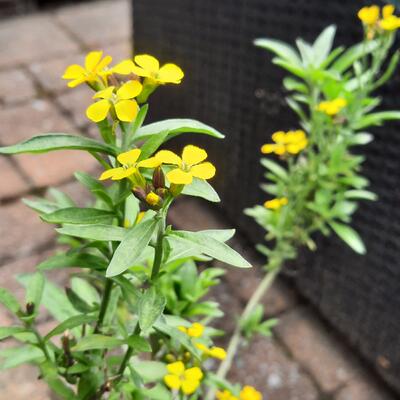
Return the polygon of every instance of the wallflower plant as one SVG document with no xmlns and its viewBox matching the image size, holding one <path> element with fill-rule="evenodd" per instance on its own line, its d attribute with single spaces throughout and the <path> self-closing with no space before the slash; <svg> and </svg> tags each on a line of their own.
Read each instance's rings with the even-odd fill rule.
<svg viewBox="0 0 400 400">
<path fill-rule="evenodd" d="M 210 288 L 218 284 L 223 271 L 208 264 L 210 260 L 216 259 L 239 268 L 247 268 L 251 265 L 226 243 L 234 234 L 234 230 L 209 230 L 193 232 L 178 230 L 167 224 L 168 210 L 178 197 L 194 196 L 218 203 L 219 197 L 208 181 L 215 176 L 216 170 L 205 150 L 191 144 L 186 145 L 179 156 L 167 148 L 170 139 L 187 132 L 207 135 L 222 140 L 223 135 L 211 127 L 191 119 L 171 119 L 144 125 L 150 95 L 157 87 L 168 83 L 179 84 L 185 74 L 174 64 L 159 65 L 158 60 L 148 55 L 138 55 L 132 60 L 124 60 L 112 67 L 112 58 L 97 50 L 86 55 L 85 66 L 73 65 L 68 67 L 63 76 L 71 88 L 84 84 L 94 91 L 93 104 L 87 106 L 86 116 L 99 127 L 99 140 L 77 135 L 54 133 L 36 136 L 22 143 L 0 149 L 1 154 L 40 153 L 67 149 L 87 151 L 98 161 L 102 171 L 96 177 L 77 171 L 75 177 L 93 196 L 92 205 L 80 208 L 64 193 L 55 189 L 49 191 L 49 197 L 24 200 L 44 222 L 55 225 L 63 249 L 39 264 L 35 273 L 18 275 L 17 279 L 26 289 L 25 301 L 21 304 L 7 288 L 0 288 L 0 302 L 16 319 L 12 326 L 0 327 L 0 340 L 14 338 L 16 345 L 0 352 L 2 370 L 26 363 L 37 365 L 40 376 L 59 398 L 71 400 L 118 399 L 200 399 L 210 387 L 244 400 L 258 400 L 262 397 L 255 389 L 231 384 L 223 379 L 218 379 L 204 363 L 209 357 L 219 362 L 227 357 L 224 349 L 214 345 L 213 338 L 222 333 L 208 325 L 211 320 L 223 315 L 217 303 L 204 299 Z M 37 322 L 42 306 L 56 321 L 55 327 L 42 335 L 37 328 Z M 47 272 L 62 268 L 69 270 L 69 281 L 64 290 L 46 277 Z"/>
<path fill-rule="evenodd" d="M 359 201 L 376 199 L 376 195 L 367 189 L 369 184 L 361 169 L 364 158 L 360 153 L 360 148 L 373 140 L 373 136 L 366 129 L 383 124 L 386 120 L 400 120 L 400 111 L 375 111 L 382 101 L 373 93 L 388 81 L 398 66 L 399 51 L 390 52 L 395 38 L 395 32 L 400 26 L 400 18 L 394 15 L 394 6 L 388 5 L 381 9 L 377 6 L 365 7 L 359 11 L 358 16 L 362 22 L 364 30 L 363 41 L 347 49 L 341 46 L 333 49 L 336 27 L 330 26 L 323 31 L 312 45 L 301 39 L 296 40 L 297 49 L 285 43 L 271 39 L 257 39 L 254 45 L 274 53 L 273 63 L 289 72 L 290 76 L 284 79 L 283 84 L 288 93 L 287 103 L 299 119 L 298 126 L 281 128 L 296 130 L 287 132 L 281 131 L 272 134 L 272 142 L 262 146 L 261 152 L 269 156 L 261 159 L 261 163 L 265 168 L 268 182 L 260 186 L 267 194 L 265 203 L 245 210 L 266 232 L 266 244 L 258 244 L 258 250 L 266 257 L 265 276 L 246 306 L 227 349 L 227 356 L 220 366 L 216 376 L 224 378 L 240 345 L 269 321 L 263 321 L 260 300 L 284 266 L 285 261 L 296 258 L 300 247 L 305 246 L 312 250 L 316 250 L 315 234 L 320 233 L 327 236 L 333 232 L 357 253 L 363 254 L 367 251 L 359 235 L 350 225 L 352 217 L 358 206 Z M 229 390 L 217 393 L 218 399 L 232 399 Z M 211 389 L 206 398 L 212 400 L 216 391 Z M 298 137 L 295 141 L 293 132 L 297 132 Z"/>
</svg>

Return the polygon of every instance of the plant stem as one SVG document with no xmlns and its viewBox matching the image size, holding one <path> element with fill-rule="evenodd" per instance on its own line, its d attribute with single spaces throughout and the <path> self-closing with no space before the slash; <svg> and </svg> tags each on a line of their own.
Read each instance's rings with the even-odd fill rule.
<svg viewBox="0 0 400 400">
<path fill-rule="evenodd" d="M 51 359 L 50 355 L 48 351 L 45 343 L 42 336 L 40 334 L 35 327 L 32 327 L 30 328 L 36 337 L 40 348 L 43 352 L 47 360 L 47 361 L 51 361 Z"/>
<path fill-rule="evenodd" d="M 111 291 L 113 283 L 114 282 L 110 279 L 105 278 L 107 279 L 106 280 L 104 292 L 101 304 L 98 318 L 95 329 L 94 328 L 94 333 L 99 333 L 101 327 L 104 319 L 107 308 L 110 298 Z"/>
<path fill-rule="evenodd" d="M 160 270 L 163 254 L 163 242 L 165 231 L 165 216 L 162 216 L 161 220 L 160 220 L 156 244 L 153 265 L 151 275 L 151 281 L 154 282 L 158 275 Z"/>
<path fill-rule="evenodd" d="M 232 366 L 233 360 L 239 348 L 240 343 L 242 339 L 241 330 L 241 323 L 247 319 L 251 315 L 255 308 L 260 302 L 262 298 L 271 286 L 280 271 L 280 267 L 277 267 L 268 272 L 260 283 L 245 307 L 237 323 L 233 334 L 230 340 L 227 350 L 227 356 L 220 365 L 216 375 L 219 379 L 224 379 Z M 215 397 L 215 388 L 210 388 L 206 396 L 205 400 L 213 400 Z"/>
</svg>

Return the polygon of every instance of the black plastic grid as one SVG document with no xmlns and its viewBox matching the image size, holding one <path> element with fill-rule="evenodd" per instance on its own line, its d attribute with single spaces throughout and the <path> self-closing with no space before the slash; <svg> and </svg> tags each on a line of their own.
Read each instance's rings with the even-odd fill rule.
<svg viewBox="0 0 400 400">
<path fill-rule="evenodd" d="M 153 95 L 150 119 L 180 117 L 196 118 L 215 127 L 227 135 L 226 141 L 216 143 L 215 139 L 193 137 L 194 141 L 207 147 L 211 160 L 217 164 L 218 174 L 214 182 L 223 200 L 223 210 L 252 241 L 259 242 L 262 234 L 253 221 L 243 215 L 243 209 L 263 201 L 265 195 L 258 189 L 264 171 L 259 163 L 259 149 L 275 130 L 296 128 L 296 119 L 285 104 L 281 82 L 285 74 L 271 63 L 271 56 L 252 45 L 253 38 L 270 37 L 293 43 L 298 36 L 310 41 L 326 26 L 333 23 L 339 27 L 335 44 L 352 44 L 360 38 L 361 27 L 356 17 L 357 10 L 364 5 L 363 1 L 286 0 L 168 0 L 134 0 L 134 29 L 136 53 L 150 52 L 165 62 L 172 61 L 182 66 L 186 74 L 183 84 L 178 87 L 166 86 Z M 399 124 L 388 124 L 384 128 L 375 130 L 376 140 L 365 150 L 368 159 L 364 169 L 380 199 L 377 203 L 363 203 L 353 223 L 365 240 L 368 250 L 368 257 L 357 256 L 337 239 L 319 238 L 318 253 L 302 255 L 302 262 L 297 267 L 296 282 L 303 292 L 381 374 L 394 387 L 400 390 L 400 321 L 398 315 L 400 308 L 400 204 L 400 145 Z M 394 81 L 381 92 L 385 98 L 384 108 L 400 109 L 400 80 L 398 74 Z"/>
</svg>

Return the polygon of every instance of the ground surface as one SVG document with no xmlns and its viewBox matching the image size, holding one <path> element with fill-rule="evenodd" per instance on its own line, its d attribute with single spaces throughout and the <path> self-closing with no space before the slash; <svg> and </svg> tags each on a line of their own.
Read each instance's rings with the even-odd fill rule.
<svg viewBox="0 0 400 400">
<path fill-rule="evenodd" d="M 102 49 L 119 59 L 130 55 L 130 11 L 128 1 L 115 0 L 98 2 L 85 5 L 66 7 L 54 12 L 7 20 L 0 23 L 0 145 L 12 144 L 37 133 L 52 132 L 80 132 L 86 135 L 94 135 L 83 113 L 90 101 L 90 94 L 84 87 L 69 91 L 60 77 L 66 65 L 76 62 L 81 63 L 88 49 Z M 280 323 L 273 339 L 258 338 L 248 347 L 243 347 L 235 362 L 231 379 L 258 386 L 270 400 L 385 400 L 394 399 L 355 357 L 352 353 L 286 283 L 278 281 L 264 301 L 268 315 L 280 317 Z M 62 152 L 37 156 L 25 155 L 0 159 L 2 182 L 0 186 L 0 286 L 6 286 L 22 297 L 22 291 L 14 279 L 15 274 L 34 270 L 35 264 L 55 250 L 54 228 L 42 223 L 35 214 L 21 203 L 20 198 L 42 193 L 51 185 L 61 188 L 82 204 L 87 200 L 87 193 L 72 181 L 72 173 L 77 169 L 93 173 L 97 167 L 89 156 L 72 152 Z M 221 301 L 227 314 L 219 324 L 231 331 L 234 318 L 250 295 L 260 278 L 257 266 L 259 262 L 254 253 L 243 247 L 243 242 L 237 240 L 235 244 L 255 265 L 254 270 L 245 272 L 229 269 L 223 283 L 212 295 Z M 50 398 L 45 386 L 39 381 L 33 368 L 26 366 L 0 373 L 0 400 L 46 400 Z M 172 213 L 172 221 L 177 225 L 195 230 L 225 225 L 212 212 L 196 202 L 189 200 L 177 205 Z M 0 309 L 0 325 L 12 324 L 11 317 Z M 41 330 L 46 333 L 53 324 L 43 316 Z M 55 274 L 54 279 L 62 283 L 66 275 Z M 6 347 L 9 343 L 0 343 L 0 348 Z"/>
</svg>

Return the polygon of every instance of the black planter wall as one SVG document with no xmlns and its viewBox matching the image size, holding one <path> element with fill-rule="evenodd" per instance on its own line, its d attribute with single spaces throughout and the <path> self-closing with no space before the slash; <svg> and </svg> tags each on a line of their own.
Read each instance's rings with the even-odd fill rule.
<svg viewBox="0 0 400 400">
<path fill-rule="evenodd" d="M 260 146 L 269 140 L 271 132 L 296 128 L 296 119 L 285 104 L 281 81 L 285 74 L 271 63 L 271 56 L 264 51 L 253 46 L 252 41 L 259 37 L 270 37 L 293 43 L 298 36 L 312 41 L 324 27 L 332 23 L 338 26 L 336 44 L 350 44 L 360 39 L 362 32 L 355 13 L 363 5 L 363 1 L 280 0 L 134 0 L 134 44 L 136 53 L 150 52 L 164 62 L 177 62 L 186 73 L 183 83 L 176 87 L 172 85 L 160 89 L 152 98 L 151 119 L 179 117 L 195 118 L 214 126 L 228 136 L 224 141 L 216 143 L 216 139 L 192 138 L 198 143 L 207 147 L 211 160 L 217 164 L 218 174 L 214 182 L 223 200 L 223 211 L 254 242 L 262 241 L 262 232 L 242 212 L 243 208 L 262 202 L 265 196 L 258 188 L 264 173 L 258 162 Z M 400 124 L 389 124 L 383 128 L 375 130 L 376 139 L 367 149 L 368 160 L 364 170 L 380 200 L 373 203 L 364 203 L 356 215 L 353 226 L 361 233 L 369 251 L 366 257 L 357 256 L 336 238 L 320 239 L 318 253 L 305 255 L 297 268 L 296 281 L 300 289 L 347 338 L 392 386 L 400 390 L 400 251 Z M 398 75 L 382 92 L 386 99 L 383 108 L 400 109 L 400 81 Z"/>
</svg>

